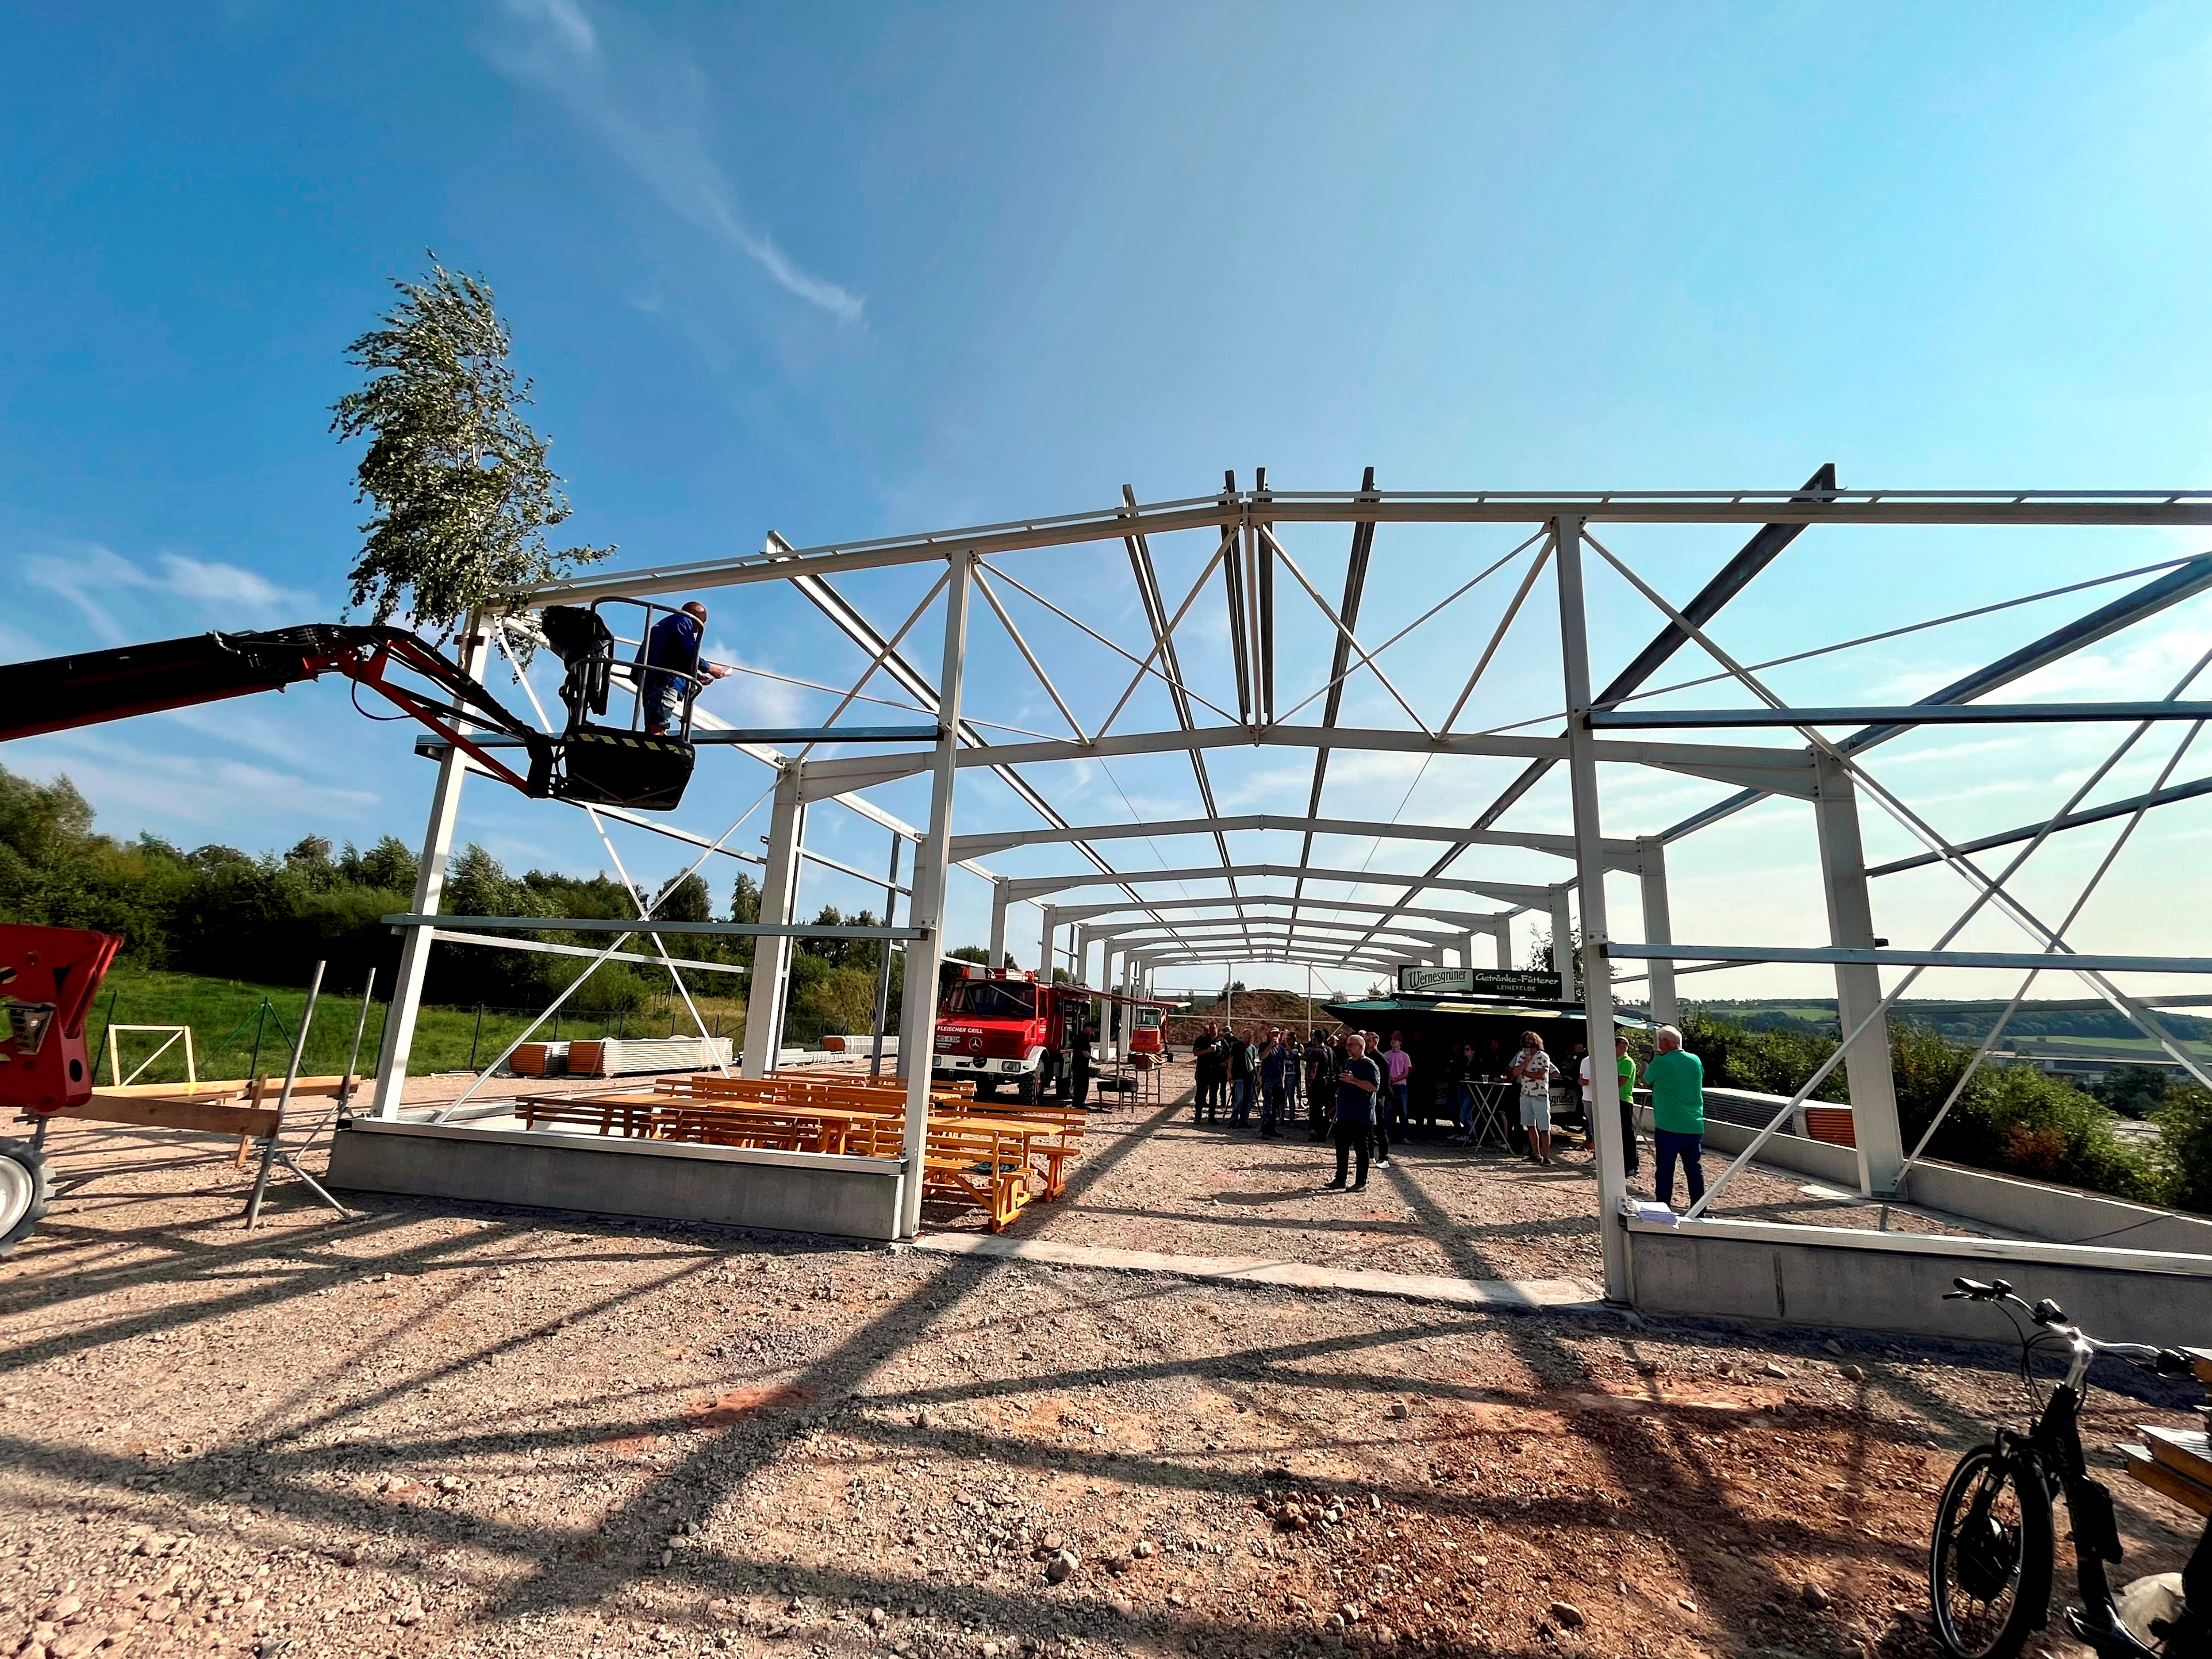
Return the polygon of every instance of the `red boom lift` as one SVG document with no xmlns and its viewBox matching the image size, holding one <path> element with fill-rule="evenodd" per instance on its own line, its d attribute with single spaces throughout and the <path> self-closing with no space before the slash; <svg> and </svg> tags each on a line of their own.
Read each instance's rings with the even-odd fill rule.
<svg viewBox="0 0 2212 1659">
<path fill-rule="evenodd" d="M 0 666 L 0 741 L 258 693 L 337 673 L 376 692 L 456 747 L 492 776 L 532 797 L 665 811 L 678 805 L 694 767 L 690 708 L 701 682 L 696 673 L 653 667 L 688 684 L 677 729 L 664 736 L 601 721 L 617 684 L 641 691 L 646 677 L 645 646 L 658 605 L 614 598 L 585 607 L 550 606 L 538 617 L 547 644 L 567 670 L 560 692 L 568 718 L 562 732 L 543 733 L 515 716 L 455 662 L 411 633 L 388 628 L 319 623 L 258 633 L 217 633 Z M 88 1102 L 94 1088 L 84 1025 L 94 996 L 123 940 L 109 934 L 64 928 L 0 923 L 0 1001 L 8 1020 L 0 1041 L 0 1109 L 29 1114 L 36 1126 L 29 1140 L 0 1137 L 0 1256 L 35 1228 L 50 1197 L 42 1145 L 51 1115 Z M 618 662 L 616 635 L 599 611 L 604 605 L 635 606 L 646 612 L 636 658 Z M 527 773 L 514 771 L 481 738 L 489 732 L 527 753 Z M 398 670 L 428 682 L 428 692 L 392 678 Z"/>
</svg>

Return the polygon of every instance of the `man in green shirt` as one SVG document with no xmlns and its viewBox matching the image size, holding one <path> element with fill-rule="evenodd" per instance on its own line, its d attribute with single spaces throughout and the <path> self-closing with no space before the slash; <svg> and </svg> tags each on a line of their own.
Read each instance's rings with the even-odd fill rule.
<svg viewBox="0 0 2212 1659">
<path fill-rule="evenodd" d="M 1682 1033 L 1672 1025 L 1661 1028 L 1657 1034 L 1657 1053 L 1645 1069 L 1645 1081 L 1650 1093 L 1655 1126 L 1656 1169 L 1654 1197 L 1671 1208 L 1674 1164 L 1680 1159 L 1692 1205 L 1704 1196 L 1705 1184 L 1701 1162 L 1704 1121 L 1701 1060 L 1682 1048 Z"/>
</svg>

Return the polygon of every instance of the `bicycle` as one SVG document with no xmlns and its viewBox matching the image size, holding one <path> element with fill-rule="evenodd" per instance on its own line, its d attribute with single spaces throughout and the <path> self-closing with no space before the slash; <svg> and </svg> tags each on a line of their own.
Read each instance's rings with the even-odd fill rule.
<svg viewBox="0 0 2212 1659">
<path fill-rule="evenodd" d="M 2062 1497 L 2070 1516 L 2081 1607 L 2066 1610 L 2071 1634 L 2106 1659 L 2203 1659 L 2212 1650 L 2212 1527 L 2200 1541 L 2182 1576 L 2181 1605 L 2124 1620 L 2106 1579 L 2106 1567 L 2123 1558 L 2112 1496 L 2085 1467 L 2078 1424 L 2087 1372 L 2098 1356 L 2117 1357 L 2163 1376 L 2192 1374 L 2188 1355 L 2143 1345 L 2099 1341 L 2068 1322 L 2063 1310 L 2047 1298 L 2032 1307 L 2003 1280 L 1985 1284 L 1960 1277 L 1945 1298 L 1987 1302 L 2004 1311 L 2021 1336 L 2021 1375 L 2039 1413 L 2028 1433 L 2004 1428 L 1960 1459 L 1939 1499 L 1930 1544 L 1929 1589 L 1937 1638 L 1954 1659 L 2011 1659 L 2048 1620 L 2056 1554 L 2051 1499 Z M 2062 1345 L 2069 1356 L 2065 1376 L 2039 1402 L 2031 1362 L 2039 1346 Z M 2025 1311 L 2033 1328 L 2022 1326 L 2013 1308 Z"/>
</svg>

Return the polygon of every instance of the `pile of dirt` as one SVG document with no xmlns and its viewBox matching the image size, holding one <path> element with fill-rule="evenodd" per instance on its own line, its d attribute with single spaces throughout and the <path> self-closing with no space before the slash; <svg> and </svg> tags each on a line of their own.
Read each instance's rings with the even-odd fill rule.
<svg viewBox="0 0 2212 1659">
<path fill-rule="evenodd" d="M 1288 1024 L 1303 1033 L 1310 1019 L 1316 1030 L 1333 1030 L 1336 1023 L 1318 999 L 1310 1003 L 1303 994 L 1278 990 L 1238 991 L 1226 1006 L 1218 1003 L 1195 1013 L 1171 1015 L 1167 1022 L 1168 1041 L 1173 1046 L 1187 1048 L 1204 1024 L 1231 1024 L 1241 1032 L 1249 1033 L 1272 1024 Z"/>
</svg>

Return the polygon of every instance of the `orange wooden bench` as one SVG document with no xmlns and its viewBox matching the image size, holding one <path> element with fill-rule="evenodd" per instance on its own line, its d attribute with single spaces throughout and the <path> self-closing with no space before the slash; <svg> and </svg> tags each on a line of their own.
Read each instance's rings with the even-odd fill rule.
<svg viewBox="0 0 2212 1659">
<path fill-rule="evenodd" d="M 652 1135 L 652 1114 L 659 1102 L 654 1096 L 647 1094 L 617 1094 L 613 1095 L 526 1097 L 517 1102 L 517 1113 L 526 1130 L 535 1130 L 542 1125 L 572 1125 L 589 1127 L 602 1135 L 643 1139 Z"/>
</svg>

